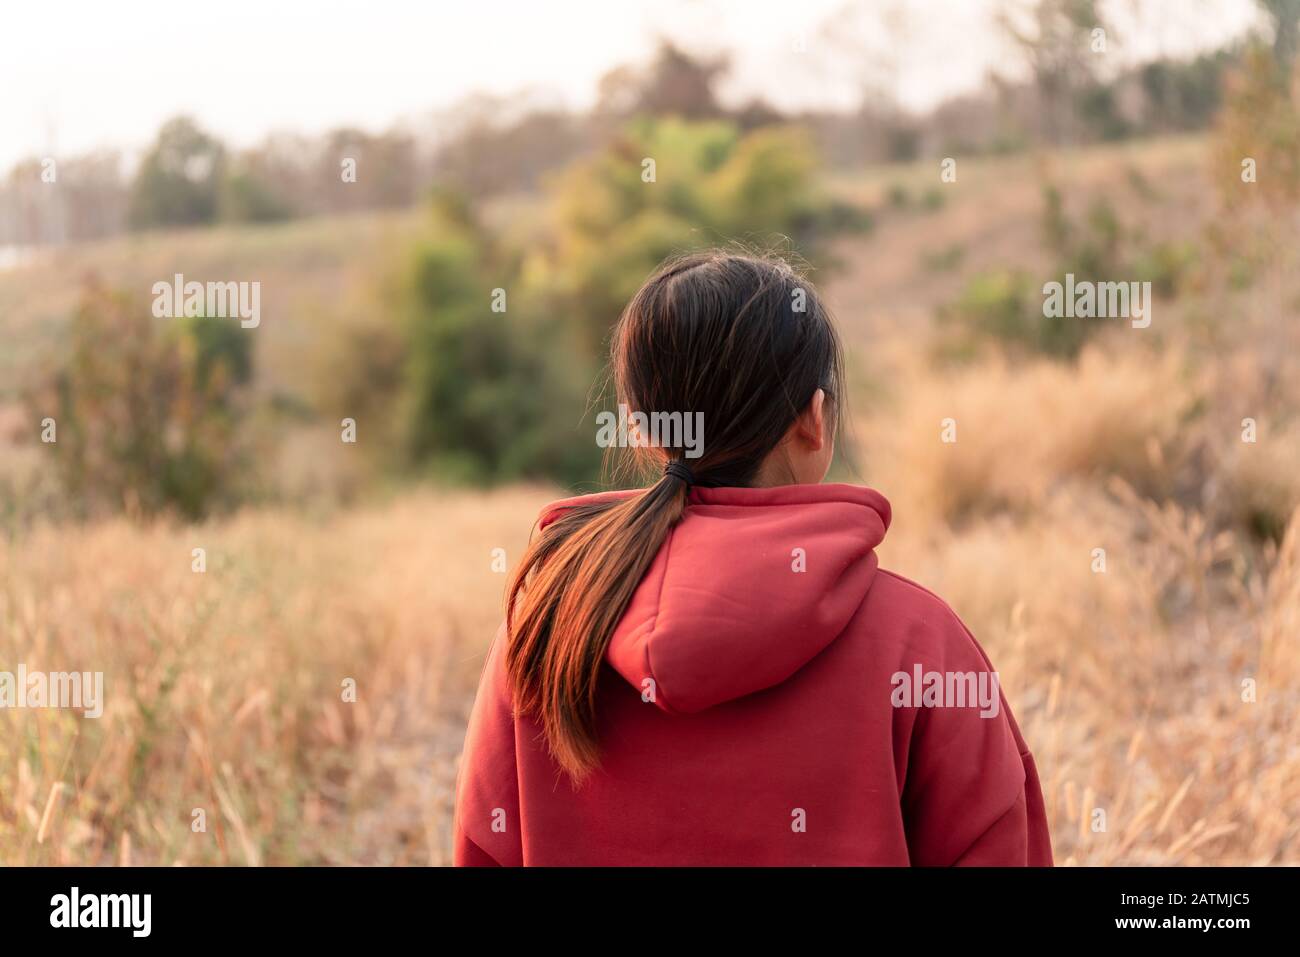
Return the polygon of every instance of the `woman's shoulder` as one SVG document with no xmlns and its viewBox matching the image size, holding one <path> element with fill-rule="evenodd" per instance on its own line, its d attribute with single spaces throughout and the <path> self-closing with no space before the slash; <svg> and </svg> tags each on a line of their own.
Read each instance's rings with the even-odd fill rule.
<svg viewBox="0 0 1300 957">
<path fill-rule="evenodd" d="M 884 637 L 937 664 L 992 669 L 989 658 L 966 624 L 946 601 L 928 588 L 904 576 L 882 567 L 878 569 L 867 595 L 859 621 L 874 633 L 876 640 Z"/>
<path fill-rule="evenodd" d="M 612 490 L 573 496 L 554 500 L 543 507 L 539 513 L 537 522 L 538 528 L 543 528 L 558 518 L 567 510 L 587 506 L 617 501 L 643 493 L 645 489 L 637 489 Z"/>
</svg>

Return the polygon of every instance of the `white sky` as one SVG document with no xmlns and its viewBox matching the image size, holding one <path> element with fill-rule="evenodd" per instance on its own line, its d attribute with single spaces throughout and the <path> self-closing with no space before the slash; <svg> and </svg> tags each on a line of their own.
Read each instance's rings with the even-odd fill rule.
<svg viewBox="0 0 1300 957">
<path fill-rule="evenodd" d="M 228 0 L 200 4 L 178 0 L 65 0 L 58 2 L 0 1 L 0 171 L 22 156 L 73 153 L 107 145 L 133 151 L 148 143 L 163 120 L 183 111 L 235 146 L 251 145 L 276 128 L 311 133 L 346 124 L 379 131 L 397 120 L 423 117 L 476 91 L 509 94 L 528 89 L 577 108 L 591 103 L 599 75 L 620 63 L 647 58 L 659 36 L 669 36 L 693 51 L 731 51 L 735 69 L 724 92 L 730 100 L 759 94 L 779 107 L 852 106 L 866 77 L 893 89 L 905 106 L 922 107 L 979 85 L 991 66 L 1007 72 L 1014 67 L 991 16 L 997 7 L 1029 0 L 500 0 Z M 1258 21 L 1254 0 L 1111 0 L 1105 5 L 1116 25 L 1110 40 L 1117 57 L 1135 59 L 1212 47 Z M 888 18 L 901 25 L 902 34 L 887 34 L 880 25 Z M 793 52 L 802 36 L 807 51 Z"/>
</svg>

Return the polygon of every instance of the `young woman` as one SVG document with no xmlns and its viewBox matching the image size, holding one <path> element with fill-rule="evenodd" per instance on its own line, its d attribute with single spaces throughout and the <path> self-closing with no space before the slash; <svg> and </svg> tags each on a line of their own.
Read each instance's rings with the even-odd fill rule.
<svg viewBox="0 0 1300 957">
<path fill-rule="evenodd" d="M 949 607 L 925 589 L 879 567 L 875 551 L 891 521 L 890 505 L 866 487 L 821 483 L 830 465 L 844 390 L 841 348 L 830 317 L 809 284 L 782 261 L 711 251 L 670 261 L 645 283 L 622 314 L 613 338 L 612 368 L 618 401 L 641 413 L 702 414 L 703 441 L 697 457 L 664 444 L 636 449 L 661 477 L 647 488 L 572 498 L 550 505 L 508 589 L 506 622 L 489 652 L 467 736 L 457 791 L 454 860 L 471 865 L 1051 865 L 1050 843 L 1036 769 L 983 650 Z"/>
</svg>

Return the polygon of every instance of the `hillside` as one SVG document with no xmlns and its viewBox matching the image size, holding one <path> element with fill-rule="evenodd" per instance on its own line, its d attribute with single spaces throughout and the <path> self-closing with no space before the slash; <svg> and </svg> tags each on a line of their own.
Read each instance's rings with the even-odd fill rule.
<svg viewBox="0 0 1300 957">
<path fill-rule="evenodd" d="M 1300 266 L 1293 211 L 1223 216 L 1202 138 L 1177 138 L 1050 154 L 959 161 L 957 183 L 941 184 L 933 164 L 881 167 L 833 176 L 832 191 L 872 209 L 873 230 L 837 239 L 831 262 L 816 274 L 849 344 L 854 462 L 843 475 L 882 490 L 895 508 L 881 563 L 942 593 L 990 653 L 1041 774 L 1060 863 L 1300 864 L 1300 756 L 1288 748 L 1300 687 L 1300 415 Z M 499 620 L 504 575 L 492 569 L 493 548 L 516 560 L 538 506 L 561 490 L 528 486 L 492 492 L 387 486 L 344 498 L 248 509 L 196 525 L 165 522 L 21 527 L 0 542 L 0 658 L 53 668 L 81 659 L 99 662 L 121 693 L 93 729 L 52 713 L 0 713 L 0 857 L 13 863 L 445 863 L 455 757 L 482 656 Z M 417 213 L 137 237 L 71 250 L 0 275 L 1 472 L 45 468 L 14 400 L 20 375 L 59 343 L 87 271 L 141 290 L 172 275 L 262 280 L 264 318 L 256 334 L 258 390 L 311 402 L 315 349 L 334 326 L 381 307 L 385 271 L 420 222 Z M 1152 327 L 1105 320 L 1068 360 L 961 336 L 980 322 L 1039 310 L 1042 284 L 1084 247 L 1093 258 L 1156 280 Z M 338 442 L 302 460 L 325 483 Z M 337 688 L 352 677 L 360 689 L 356 706 L 340 704 Z M 208 808 L 210 834 L 190 831 L 192 808 Z M 194 546 L 212 556 L 205 576 L 189 571 Z M 1242 442 L 1243 418 L 1258 421 L 1259 441 Z M 956 442 L 941 440 L 944 420 L 954 422 Z"/>
</svg>

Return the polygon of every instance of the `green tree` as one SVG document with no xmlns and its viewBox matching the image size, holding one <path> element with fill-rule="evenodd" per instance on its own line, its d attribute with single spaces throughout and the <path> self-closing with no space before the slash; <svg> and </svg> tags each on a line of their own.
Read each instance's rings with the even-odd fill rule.
<svg viewBox="0 0 1300 957">
<path fill-rule="evenodd" d="M 132 227 L 138 229 L 162 226 L 181 226 L 213 223 L 217 218 L 221 186 L 225 169 L 225 150 L 220 142 L 202 130 L 188 117 L 179 117 L 164 123 L 154 144 L 142 162 L 133 184 L 128 218 Z"/>
<path fill-rule="evenodd" d="M 547 242 L 529 267 L 545 276 L 566 313 L 574 318 L 590 353 L 598 356 L 619 312 L 646 277 L 668 255 L 699 247 L 737 241 L 752 245 L 792 244 L 801 254 L 811 255 L 816 238 L 842 220 L 842 212 L 818 189 L 817 158 L 809 135 L 797 127 L 765 127 L 743 136 L 730 122 L 690 123 L 675 119 L 634 121 L 606 150 L 569 168 L 558 181 L 553 194 L 552 224 Z"/>
<path fill-rule="evenodd" d="M 220 193 L 218 218 L 224 222 L 246 222 L 255 223 L 280 221 L 292 217 L 292 209 L 276 195 L 268 184 L 264 182 L 252 170 L 240 169 L 228 173 L 222 180 Z"/>
<path fill-rule="evenodd" d="M 502 255 L 462 202 L 445 196 L 435 199 L 431 233 L 413 249 L 402 284 L 408 348 L 403 415 L 410 459 L 445 477 L 468 481 L 504 481 L 532 477 L 549 477 L 571 482 L 594 477 L 600 462 L 592 431 L 584 442 L 575 432 L 581 425 L 584 391 L 595 370 L 567 344 L 563 324 L 544 316 L 509 260 Z M 503 303 L 503 311 L 493 310 L 493 300 Z"/>
</svg>

